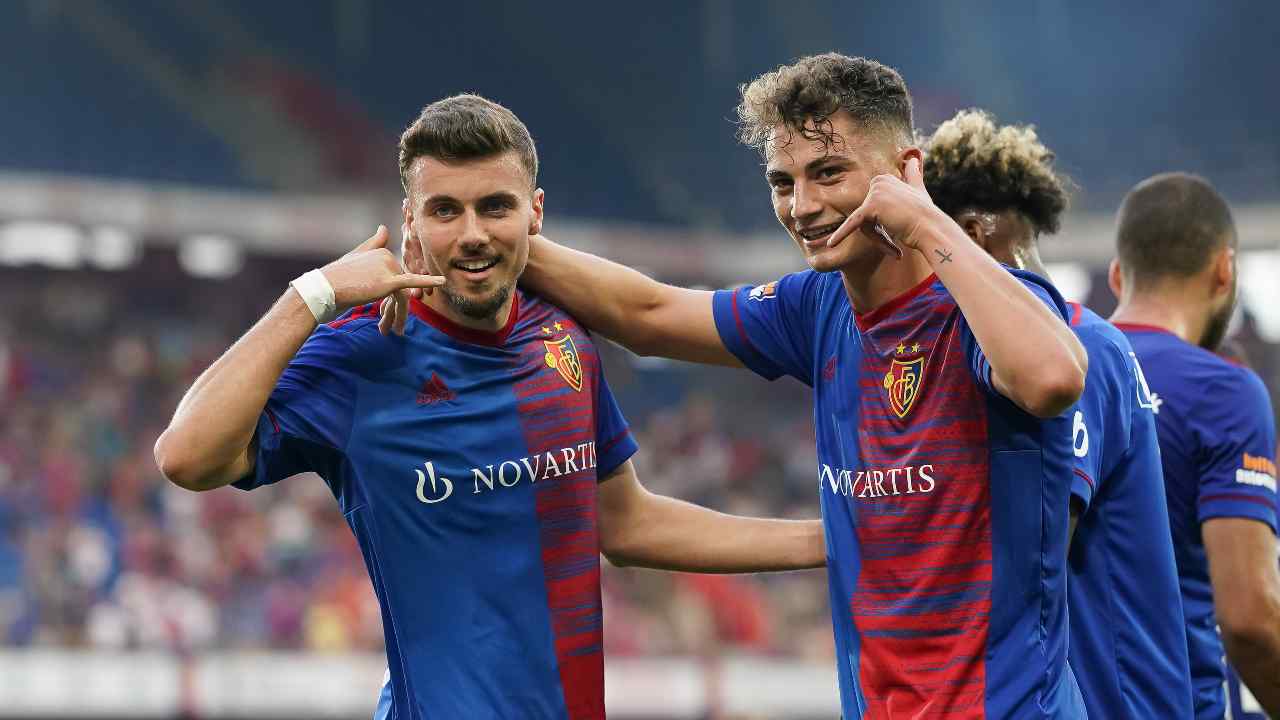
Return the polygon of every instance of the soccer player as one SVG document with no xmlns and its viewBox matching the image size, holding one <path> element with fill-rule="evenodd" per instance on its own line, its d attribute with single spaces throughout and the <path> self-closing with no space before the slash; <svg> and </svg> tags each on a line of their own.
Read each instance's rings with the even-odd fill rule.
<svg viewBox="0 0 1280 720">
<path fill-rule="evenodd" d="M 1118 213 L 1117 256 L 1110 269 L 1110 284 L 1120 303 L 1111 321 L 1127 335 L 1145 372 L 1157 424 L 1170 522 L 1187 626 L 1187 639 L 1197 719 L 1220 720 L 1225 714 L 1223 650 L 1268 714 L 1280 716 L 1280 573 L 1276 558 L 1276 490 L 1274 417 L 1266 388 L 1256 374 L 1213 353 L 1223 339 L 1236 300 L 1236 231 L 1227 203 L 1205 179 L 1178 172 L 1151 177 L 1135 186 L 1125 198 Z"/>
<path fill-rule="evenodd" d="M 814 388 L 819 491 L 829 550 L 828 575 L 844 718 L 1078 718 L 1085 713 L 1067 662 L 1065 570 L 1072 453 L 1069 420 L 1059 416 L 1079 398 L 1088 358 L 1065 321 L 1066 309 L 1055 290 L 1034 276 L 1005 270 L 970 241 L 959 226 L 931 202 L 922 183 L 919 148 L 913 144 L 911 101 L 900 74 L 876 61 L 831 53 L 803 58 L 744 85 L 740 109 L 743 139 L 763 153 L 775 215 L 811 268 L 750 290 L 704 292 L 665 285 L 616 264 L 536 238 L 526 279 L 593 328 L 639 353 L 746 367 L 769 379 L 789 374 Z"/>
<path fill-rule="evenodd" d="M 255 326 L 195 381 L 156 446 L 156 460 L 170 481 L 194 491 L 228 485 L 250 490 L 310 470 L 327 482 L 361 547 L 382 611 L 390 676 L 386 714 L 394 718 L 604 718 L 599 553 L 618 563 L 689 571 L 740 572 L 822 566 L 825 552 L 821 523 L 732 517 L 644 491 L 629 458 L 637 446 L 608 389 L 592 339 L 567 313 L 536 296 L 514 289 L 544 215 L 535 148 L 526 128 L 510 111 L 481 97 L 462 95 L 430 104 L 400 138 L 400 168 L 407 196 L 405 221 L 425 244 L 433 276 L 404 273 L 388 249 L 385 227 L 345 257 L 300 277 Z M 412 308 L 399 333 L 379 332 L 377 300 L 409 287 L 436 290 Z"/>
<path fill-rule="evenodd" d="M 1070 303 L 1072 326 L 1090 356 L 1082 400 L 1071 411 L 1073 448 L 1076 464 L 1072 489 L 1074 531 L 1069 556 L 1070 661 L 1091 718 L 1192 718 L 1193 712 L 1183 613 L 1165 498 L 1153 404 L 1129 342 L 1119 330 L 1080 304 Z M 1054 156 L 1030 127 L 999 126 L 988 113 L 970 109 L 941 124 L 925 145 L 924 181 L 934 202 L 957 221 L 976 244 L 1003 264 L 1048 277 L 1038 252 L 1038 236 L 1057 232 L 1067 201 L 1065 181 L 1052 168 Z"/>
</svg>

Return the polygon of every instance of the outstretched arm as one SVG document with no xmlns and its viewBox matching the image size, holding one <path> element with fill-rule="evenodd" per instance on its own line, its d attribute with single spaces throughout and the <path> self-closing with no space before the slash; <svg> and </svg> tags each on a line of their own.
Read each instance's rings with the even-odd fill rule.
<svg viewBox="0 0 1280 720">
<path fill-rule="evenodd" d="M 171 482 L 190 490 L 208 490 L 234 482 L 253 470 L 252 442 L 259 417 L 286 366 L 315 329 L 318 321 L 297 290 L 291 286 L 261 319 L 196 380 L 181 401 L 169 425 L 156 442 L 153 454 L 162 472 Z M 376 234 L 351 252 L 320 270 L 333 289 L 333 303 L 338 311 L 376 300 L 406 287 L 430 288 L 442 283 L 442 278 L 403 273 L 393 255 L 385 248 L 388 232 L 381 225 Z"/>
<path fill-rule="evenodd" d="M 827 242 L 833 246 L 853 232 L 864 232 L 877 239 L 876 224 L 882 224 L 894 240 L 922 254 L 954 298 L 989 364 L 994 388 L 1028 412 L 1041 418 L 1057 416 L 1077 400 L 1083 390 L 1088 363 L 1086 352 L 1068 325 L 1012 275 L 1003 269 L 948 216 L 935 206 L 925 190 L 917 151 L 908 151 L 903 172 L 905 181 L 892 174 L 873 177 L 867 197 Z"/>
<path fill-rule="evenodd" d="M 821 521 L 750 518 L 725 514 L 676 499 L 651 493 L 639 483 L 632 461 L 626 461 L 600 484 L 598 502 L 598 514 L 601 550 L 614 565 L 703 573 L 746 573 L 806 569 L 826 566 L 825 543 Z"/>
<path fill-rule="evenodd" d="M 1246 684 L 1271 717 L 1280 717 L 1280 572 L 1276 560 L 1276 536 L 1266 524 L 1250 518 L 1217 517 L 1206 520 L 1201 528 L 1209 566 L 1215 611 L 1221 630 L 1227 656 Z"/>
</svg>

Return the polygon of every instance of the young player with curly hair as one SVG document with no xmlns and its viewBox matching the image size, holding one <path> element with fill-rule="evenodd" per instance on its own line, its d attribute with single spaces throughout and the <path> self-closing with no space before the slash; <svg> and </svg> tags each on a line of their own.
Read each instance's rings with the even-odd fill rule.
<svg viewBox="0 0 1280 720">
<path fill-rule="evenodd" d="M 1193 716 L 1184 618 L 1169 524 L 1154 407 L 1142 370 L 1124 333 L 1085 307 L 1072 302 L 1071 324 L 1090 356 L 1085 393 L 1071 411 L 1075 464 L 1072 491 L 1073 536 L 1069 557 L 1070 660 L 1091 718 L 1188 718 Z M 942 124 L 925 144 L 924 182 L 936 204 L 955 219 L 976 243 L 1003 264 L 1048 277 L 1037 248 L 1040 236 L 1056 232 L 1068 199 L 1068 181 L 1053 168 L 1054 153 L 1042 144 L 1032 126 L 998 125 L 990 113 L 966 109 Z"/>
</svg>

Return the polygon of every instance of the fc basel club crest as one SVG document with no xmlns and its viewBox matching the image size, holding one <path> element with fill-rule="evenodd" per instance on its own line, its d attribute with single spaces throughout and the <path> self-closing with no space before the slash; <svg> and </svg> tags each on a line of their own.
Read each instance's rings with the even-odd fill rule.
<svg viewBox="0 0 1280 720">
<path fill-rule="evenodd" d="M 566 333 L 564 337 L 554 340 L 543 340 L 546 351 L 544 358 L 547 366 L 557 370 L 560 376 L 576 391 L 581 391 L 582 383 L 582 369 L 577 349 L 571 336 Z"/>
<path fill-rule="evenodd" d="M 888 394 L 890 407 L 899 418 L 905 418 L 912 408 L 920 392 L 923 380 L 925 356 L 921 354 L 906 360 L 893 358 L 890 367 L 883 380 L 883 385 Z"/>
</svg>

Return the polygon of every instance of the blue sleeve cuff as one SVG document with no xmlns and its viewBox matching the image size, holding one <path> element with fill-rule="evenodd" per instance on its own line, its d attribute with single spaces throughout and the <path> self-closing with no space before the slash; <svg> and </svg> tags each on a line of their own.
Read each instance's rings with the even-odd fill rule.
<svg viewBox="0 0 1280 720">
<path fill-rule="evenodd" d="M 630 428 L 625 428 L 622 432 L 597 449 L 597 481 L 602 481 L 607 478 L 638 451 L 638 445 L 631 432 Z"/>
<path fill-rule="evenodd" d="M 1071 487 L 1071 494 L 1082 502 L 1086 511 L 1090 505 L 1096 489 L 1096 484 L 1093 478 L 1086 472 L 1078 468 L 1073 468 L 1073 473 Z"/>
<path fill-rule="evenodd" d="M 280 478 L 271 479 L 268 472 L 271 456 L 278 451 L 281 439 L 281 432 L 277 422 L 268 410 L 264 409 L 260 416 L 254 438 L 255 456 L 254 468 L 249 474 L 231 484 L 235 488 L 247 491 L 278 481 Z"/>
<path fill-rule="evenodd" d="M 755 349 L 748 338 L 739 305 L 740 299 L 740 291 L 720 290 L 715 293 L 713 299 L 713 313 L 718 333 L 726 348 L 749 369 L 768 380 L 774 380 L 784 374 L 782 370 L 766 359 Z"/>
<path fill-rule="evenodd" d="M 1202 492 L 1198 502 L 1198 519 L 1202 523 L 1211 518 L 1226 518 L 1230 517 L 1252 519 L 1263 522 L 1275 533 L 1277 529 L 1276 497 L 1230 490 L 1214 492 Z"/>
</svg>

